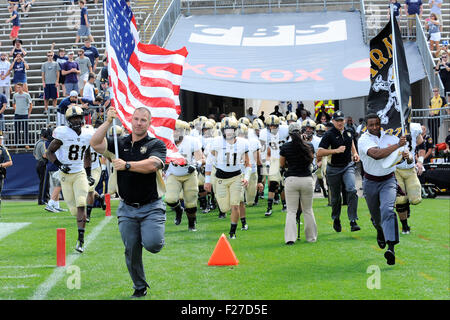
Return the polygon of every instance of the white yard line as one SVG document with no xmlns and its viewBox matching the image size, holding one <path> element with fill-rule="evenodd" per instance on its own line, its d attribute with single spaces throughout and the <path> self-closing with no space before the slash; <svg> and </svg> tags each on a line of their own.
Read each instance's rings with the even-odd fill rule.
<svg viewBox="0 0 450 320">
<path fill-rule="evenodd" d="M 60 280 L 66 275 L 66 268 L 71 265 L 80 257 L 84 254 L 76 253 L 74 253 L 67 256 L 66 261 L 66 267 L 57 267 L 49 277 L 37 288 L 32 297 L 29 298 L 32 300 L 41 300 L 45 299 L 48 293 L 57 283 Z M 85 251 L 89 246 L 101 232 L 104 227 L 112 220 L 112 216 L 104 218 L 89 234 L 86 238 L 84 245 Z M 68 247 L 71 248 L 71 246 Z"/>
<path fill-rule="evenodd" d="M 23 266 L 17 265 L 19 266 L 0 266 L 0 269 L 25 269 L 42 268 L 53 268 L 56 266 L 54 265 L 31 265 Z"/>
<path fill-rule="evenodd" d="M 30 224 L 29 222 L 25 223 L 0 223 L 0 240 L 5 237 L 13 233 Z"/>
<path fill-rule="evenodd" d="M 26 278 L 39 277 L 39 275 L 37 274 L 29 274 L 31 275 L 26 275 L 10 276 L 0 276 L 0 279 L 22 279 Z"/>
</svg>

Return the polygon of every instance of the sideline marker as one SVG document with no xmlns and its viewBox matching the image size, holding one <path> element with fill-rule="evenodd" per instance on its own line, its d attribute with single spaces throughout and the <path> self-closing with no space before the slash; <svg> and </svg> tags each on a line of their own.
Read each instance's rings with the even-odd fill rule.
<svg viewBox="0 0 450 320">
<path fill-rule="evenodd" d="M 106 193 L 105 196 L 105 203 L 106 207 L 105 212 L 105 216 L 111 216 L 111 207 L 110 203 L 111 195 L 108 193 Z"/>
<path fill-rule="evenodd" d="M 62 267 L 66 265 L 66 229 L 64 228 L 58 228 L 57 231 L 57 265 L 58 267 Z"/>
<path fill-rule="evenodd" d="M 210 258 L 208 262 L 208 266 L 221 266 L 234 265 L 238 265 L 239 261 L 238 261 L 234 252 L 230 244 L 225 235 L 222 233 Z"/>
</svg>

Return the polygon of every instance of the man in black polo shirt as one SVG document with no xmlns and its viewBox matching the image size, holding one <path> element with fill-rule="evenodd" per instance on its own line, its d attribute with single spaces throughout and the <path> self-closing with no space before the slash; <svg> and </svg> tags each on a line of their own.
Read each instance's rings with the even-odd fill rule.
<svg viewBox="0 0 450 320">
<path fill-rule="evenodd" d="M 340 213 L 341 215 L 341 185 L 344 184 L 347 195 L 347 200 L 348 206 L 347 211 L 352 233 L 361 229 L 356 222 L 358 218 L 357 213 L 358 198 L 355 183 L 355 173 L 354 162 L 359 162 L 359 156 L 355 147 L 353 137 L 351 132 L 345 129 L 344 122 L 344 115 L 340 110 L 333 114 L 332 118 L 333 128 L 330 128 L 323 136 L 318 148 L 317 155 L 319 157 L 329 156 L 326 172 L 331 198 L 333 226 L 336 232 L 341 232 Z"/>
<path fill-rule="evenodd" d="M 7 149 L 3 144 L 3 134 L 4 133 L 0 132 L 0 207 L 1 205 L 1 194 L 3 187 L 4 180 L 6 176 L 6 168 L 7 168 L 13 165 L 13 163 L 10 155 Z"/>
<path fill-rule="evenodd" d="M 117 212 L 119 228 L 125 248 L 126 263 L 134 285 L 134 290 L 133 298 L 146 296 L 148 286 L 146 281 L 142 258 L 142 247 L 153 253 L 157 253 L 163 248 L 166 216 L 165 215 L 166 207 L 161 198 L 162 194 L 161 170 L 164 166 L 166 155 L 166 146 L 161 140 L 149 137 L 147 132 L 151 122 L 151 115 L 149 110 L 145 108 L 138 108 L 134 111 L 131 122 L 132 131 L 130 135 L 117 137 L 118 151 L 118 159 L 114 154 L 114 141 L 112 137 L 105 139 L 106 134 L 109 127 L 116 115 L 114 108 L 109 108 L 107 120 L 99 127 L 90 142 L 93 149 L 111 159 L 114 168 L 117 172 L 117 179 L 118 193 L 121 199 Z"/>
</svg>

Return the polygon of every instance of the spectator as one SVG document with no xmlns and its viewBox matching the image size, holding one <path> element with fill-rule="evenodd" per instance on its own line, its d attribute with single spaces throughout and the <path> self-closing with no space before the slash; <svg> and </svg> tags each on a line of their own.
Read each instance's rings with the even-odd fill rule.
<svg viewBox="0 0 450 320">
<path fill-rule="evenodd" d="M 261 113 L 259 117 L 258 117 L 262 122 L 263 120 L 263 124 L 265 120 L 264 114 L 264 111 L 261 111 Z"/>
<path fill-rule="evenodd" d="M 91 34 L 89 21 L 87 8 L 85 6 L 85 0 L 80 0 L 79 2 L 81 18 L 80 21 L 80 26 L 78 30 L 75 43 L 78 44 L 80 41 L 80 37 L 88 37 L 92 43 L 93 41 L 94 43 L 94 39 Z"/>
<path fill-rule="evenodd" d="M 112 96 L 112 88 L 108 86 L 108 81 L 102 81 L 100 84 L 100 89 L 101 87 L 100 94 L 103 100 L 103 105 L 105 109 L 109 107 L 110 103 L 110 100 Z M 215 121 L 215 116 L 213 115 L 208 116 Z"/>
<path fill-rule="evenodd" d="M 28 120 L 32 111 L 33 106 L 31 96 L 26 92 L 24 92 L 24 88 L 22 83 L 17 83 L 17 92 L 13 96 L 13 101 L 15 134 L 15 144 L 19 145 L 20 143 L 25 144 L 25 148 L 29 150 L 28 141 Z M 24 132 L 24 139 L 19 139 L 21 132 Z"/>
<path fill-rule="evenodd" d="M 57 55 L 55 53 L 53 59 L 59 64 L 60 68 L 61 72 L 60 70 L 59 84 L 61 84 L 63 93 L 61 94 L 64 96 L 66 96 L 65 80 L 65 76 L 63 75 L 62 74 L 62 65 L 66 62 L 68 61 L 68 57 L 65 54 L 65 50 L 64 48 L 60 48 Z M 53 41 L 50 51 L 54 52 L 54 48 L 55 44 Z M 58 86 L 57 89 L 59 89 Z"/>
<path fill-rule="evenodd" d="M 424 154 L 423 155 L 424 159 L 423 163 L 429 163 L 433 155 L 432 152 L 434 148 L 434 145 L 433 140 L 427 133 L 427 129 L 426 127 L 422 125 L 422 131 L 423 143 L 417 146 L 416 149 L 416 157 L 420 156 L 419 155 L 420 150 L 424 150 Z"/>
<path fill-rule="evenodd" d="M 275 116 L 279 117 L 284 115 L 280 112 L 279 111 L 279 107 L 277 104 L 274 108 L 274 112 L 270 113 L 270 115 L 277 115 Z"/>
<path fill-rule="evenodd" d="M 356 130 L 357 135 L 360 136 L 361 134 L 361 132 L 365 125 L 364 123 L 364 119 L 363 118 L 359 118 L 359 124 Z"/>
<path fill-rule="evenodd" d="M 4 113 L 7 107 L 8 101 L 8 100 L 4 94 L 2 93 L 0 93 L 0 131 L 3 132 L 4 132 L 5 128 L 4 119 Z"/>
<path fill-rule="evenodd" d="M 408 17 L 408 25 L 409 35 L 415 34 L 415 32 L 413 32 L 413 28 L 415 28 L 415 15 L 417 14 L 419 15 L 419 19 L 422 19 L 423 7 L 422 1 L 420 0 L 406 0 L 405 2 L 406 10 L 405 8 L 405 13 Z"/>
<path fill-rule="evenodd" d="M 20 0 L 21 7 L 23 14 L 24 12 L 24 17 L 28 17 L 30 15 L 28 14 L 32 6 L 32 4 L 36 1 L 34 0 Z"/>
<path fill-rule="evenodd" d="M 448 57 L 448 53 L 443 53 L 435 67 L 435 72 L 438 73 L 443 84 L 445 93 L 450 92 L 450 63 Z"/>
<path fill-rule="evenodd" d="M 14 85 L 14 90 L 15 92 L 19 91 L 17 87 L 18 83 L 21 83 L 24 91 L 28 93 L 27 81 L 26 70 L 28 70 L 29 66 L 24 59 L 23 60 L 22 54 L 18 53 L 15 58 L 8 71 L 1 79 L 4 80 L 10 75 L 12 70 L 14 70 L 14 73 L 12 82 Z"/>
<path fill-rule="evenodd" d="M 15 10 L 18 10 L 19 6 L 20 5 L 19 0 L 8 0 L 8 4 L 9 2 L 10 6 L 13 6 Z"/>
<path fill-rule="evenodd" d="M 354 142 L 356 147 L 356 140 L 357 134 L 356 130 L 357 130 L 356 126 L 354 124 L 351 116 L 348 116 L 346 120 L 345 129 L 346 130 L 350 131 L 353 137 Z"/>
<path fill-rule="evenodd" d="M 433 54 L 436 58 L 437 57 L 439 52 L 440 52 L 440 43 L 441 37 L 440 26 L 440 22 L 437 18 L 436 14 L 432 13 L 431 12 L 430 17 L 430 18 L 426 20 L 425 28 L 429 33 L 429 44 L 430 50 Z"/>
<path fill-rule="evenodd" d="M 86 122 L 87 124 L 91 124 L 91 115 L 93 114 L 92 109 L 97 109 L 101 104 L 104 100 L 100 96 L 96 97 L 95 90 L 96 90 L 94 85 L 95 79 L 95 74 L 91 73 L 89 75 L 88 81 L 85 86 L 81 100 L 82 102 L 87 104 L 87 108 L 91 109 L 86 113 L 85 114 L 89 113 L 89 114 L 86 118 Z"/>
<path fill-rule="evenodd" d="M 14 59 L 18 53 L 21 53 L 24 58 L 27 54 L 27 52 L 22 46 L 23 43 L 22 40 L 17 38 L 18 39 L 13 40 L 13 47 L 9 55 Z"/>
<path fill-rule="evenodd" d="M 80 49 L 84 49 L 84 55 L 90 60 L 92 68 L 92 72 L 96 73 L 99 57 L 99 53 L 96 47 L 92 45 L 90 39 L 88 38 L 84 40 L 85 45 Z"/>
<path fill-rule="evenodd" d="M 56 108 L 58 95 L 57 94 L 57 89 L 59 85 L 59 81 L 60 69 L 61 71 L 59 64 L 53 60 L 53 51 L 48 51 L 47 54 L 47 62 L 44 63 L 41 68 L 42 79 L 42 83 L 44 90 L 44 114 L 47 114 L 48 108 L 49 100 L 52 99 L 52 103 L 54 108 Z"/>
<path fill-rule="evenodd" d="M 394 8 L 394 17 L 398 19 L 400 15 L 401 17 L 402 15 L 402 11 L 401 4 L 396 0 L 390 0 L 390 4 L 392 4 Z M 390 15 L 390 7 L 389 5 L 388 16 L 389 17 Z"/>
<path fill-rule="evenodd" d="M 248 114 L 246 116 L 252 123 L 254 119 L 258 117 L 257 116 L 253 114 L 253 109 L 254 108 L 250 107 L 248 109 Z"/>
<path fill-rule="evenodd" d="M 303 122 L 303 121 L 311 118 L 308 117 L 308 113 L 306 109 L 302 109 L 300 112 L 300 119 L 299 117 L 298 121 Z"/>
<path fill-rule="evenodd" d="M 72 90 L 69 96 L 63 99 L 58 106 L 57 111 L 57 117 L 56 122 L 57 120 L 57 126 L 65 125 L 67 124 L 65 116 L 65 112 L 67 111 L 68 106 L 72 104 L 76 104 L 78 101 L 78 92 L 74 90 Z"/>
<path fill-rule="evenodd" d="M 439 130 L 440 124 L 440 109 L 447 104 L 446 100 L 442 95 L 440 97 L 439 88 L 435 87 L 433 90 L 433 96 L 430 100 L 429 109 L 430 107 L 429 115 L 428 124 L 428 128 L 430 132 L 431 137 L 435 143 L 438 143 Z"/>
<path fill-rule="evenodd" d="M 70 51 L 68 55 L 68 61 L 64 63 L 61 69 L 62 71 L 63 76 L 65 76 L 65 90 L 69 92 L 74 90 L 78 93 L 79 92 L 78 83 L 78 76 L 80 73 L 80 68 L 78 64 L 74 59 L 74 52 Z"/>
<path fill-rule="evenodd" d="M 82 94 L 83 96 L 83 91 L 84 87 L 88 80 L 90 72 L 91 74 L 92 72 L 92 67 L 91 62 L 89 58 L 85 57 L 83 49 L 79 49 L 78 54 L 78 56 L 75 61 L 77 62 L 79 66 L 80 74 L 78 80 L 78 88 L 81 96 Z"/>
<path fill-rule="evenodd" d="M 316 123 L 320 123 L 325 124 L 325 123 L 330 121 L 331 120 L 331 116 L 327 113 L 325 105 L 321 105 L 321 106 L 317 113 L 316 119 Z M 325 120 L 321 119 L 324 117 L 325 117 Z"/>
<path fill-rule="evenodd" d="M 11 80 L 9 74 L 7 77 L 3 78 L 8 72 L 9 69 L 11 65 L 9 61 L 8 62 L 7 54 L 3 52 L 2 51 L 0 58 L 0 93 L 5 95 L 5 96 L 7 100 L 7 104 L 9 104 L 10 95 L 11 91 Z"/>
<path fill-rule="evenodd" d="M 7 168 L 13 165 L 13 163 L 10 155 L 7 149 L 3 144 L 3 135 L 1 132 L 0 137 L 0 206 L 1 204 L 1 194 L 3 187 L 4 180 L 6 176 L 6 168 Z"/>
<path fill-rule="evenodd" d="M 443 0 L 429 0 L 428 4 L 430 7 L 430 13 L 434 13 L 437 17 L 437 18 L 440 22 L 443 22 L 442 18 L 442 14 L 441 9 L 443 2 Z M 440 28 L 441 33 L 442 31 L 442 26 L 443 24 L 441 23 Z"/>
<path fill-rule="evenodd" d="M 39 179 L 38 198 L 38 205 L 44 205 L 48 197 L 47 193 L 44 188 L 46 175 L 46 168 L 47 160 L 43 156 L 46 151 L 45 141 L 47 141 L 47 128 L 43 128 L 40 134 L 40 138 L 34 146 L 33 151 L 33 155 L 37 161 L 36 166 L 36 171 Z"/>
<path fill-rule="evenodd" d="M 12 23 L 12 27 L 11 31 L 10 36 L 9 35 L 10 40 L 15 40 L 18 36 L 18 35 L 20 28 L 20 21 L 19 14 L 14 6 L 10 6 L 9 5 L 8 10 L 11 14 L 10 18 L 6 19 L 5 23 Z"/>
</svg>

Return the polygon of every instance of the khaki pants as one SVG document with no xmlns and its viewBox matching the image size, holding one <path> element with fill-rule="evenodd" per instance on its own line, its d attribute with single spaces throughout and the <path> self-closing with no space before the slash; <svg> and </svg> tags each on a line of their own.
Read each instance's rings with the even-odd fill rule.
<svg viewBox="0 0 450 320">
<path fill-rule="evenodd" d="M 397 196 L 396 200 L 396 204 L 406 204 L 408 200 L 413 205 L 419 204 L 422 200 L 421 193 L 421 185 L 415 169 L 416 168 L 404 169 L 399 169 L 397 168 L 395 172 L 396 179 L 398 184 L 402 190 L 406 193 L 406 196 Z"/>
<path fill-rule="evenodd" d="M 297 238 L 296 213 L 298 208 L 299 198 L 300 198 L 305 223 L 304 228 L 306 241 L 311 242 L 316 242 L 318 233 L 317 227 L 312 207 L 313 197 L 314 181 L 312 177 L 298 177 L 290 176 L 285 179 L 285 191 L 287 210 L 285 229 L 285 242 L 291 241 L 295 242 Z"/>
<path fill-rule="evenodd" d="M 176 176 L 171 174 L 167 177 L 166 186 L 166 190 L 165 201 L 168 203 L 177 203 L 180 198 L 180 193 L 182 192 L 185 205 L 186 208 L 192 208 L 197 207 L 198 191 L 197 171 L 195 171 L 190 174 L 183 176 Z"/>
<path fill-rule="evenodd" d="M 245 190 L 245 194 L 246 204 L 249 205 L 253 205 L 256 196 L 257 188 L 257 183 L 258 177 L 257 172 L 253 172 L 255 173 L 251 173 L 248 185 L 246 189 Z"/>
<path fill-rule="evenodd" d="M 66 174 L 60 171 L 61 186 L 64 199 L 70 211 L 73 216 L 77 216 L 77 207 L 86 207 L 89 185 L 87 179 L 86 173 L 83 169 L 82 171 L 75 173 L 70 173 Z"/>
<path fill-rule="evenodd" d="M 242 176 L 240 174 L 232 178 L 224 179 L 217 178 L 216 185 L 216 199 L 218 203 L 219 207 L 222 212 L 226 212 L 230 210 L 232 206 L 236 205 L 238 206 L 242 200 L 244 191 L 242 184 Z"/>
</svg>

